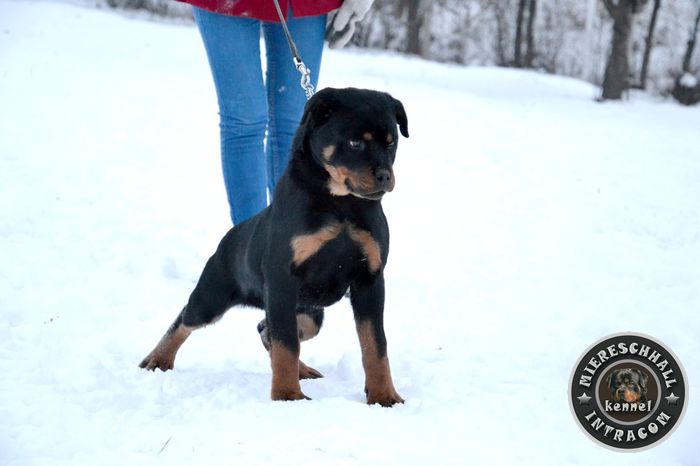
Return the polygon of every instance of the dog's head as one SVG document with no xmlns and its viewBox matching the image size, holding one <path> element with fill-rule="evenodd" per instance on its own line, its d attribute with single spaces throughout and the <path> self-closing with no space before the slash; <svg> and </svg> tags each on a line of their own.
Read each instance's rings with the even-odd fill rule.
<svg viewBox="0 0 700 466">
<path fill-rule="evenodd" d="M 331 194 L 338 196 L 350 195 L 371 200 L 380 200 L 385 193 L 393 190 L 395 183 L 393 168 L 398 142 L 397 125 L 403 137 L 408 137 L 407 119 L 403 104 L 386 93 L 351 88 L 343 89 L 325 88 L 313 96 L 307 103 L 295 144 L 303 144 L 304 151 L 310 154 L 315 162 L 325 169 L 328 175 L 327 187 Z"/>
<path fill-rule="evenodd" d="M 608 378 L 609 387 L 614 401 L 624 401 L 630 403 L 636 403 L 645 401 L 647 392 L 647 375 L 638 369 L 628 368 L 623 368 L 612 372 Z"/>
</svg>

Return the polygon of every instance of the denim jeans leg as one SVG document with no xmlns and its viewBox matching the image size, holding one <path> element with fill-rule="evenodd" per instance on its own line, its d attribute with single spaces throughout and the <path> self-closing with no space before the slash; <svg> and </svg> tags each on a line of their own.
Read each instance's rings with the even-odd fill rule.
<svg viewBox="0 0 700 466">
<path fill-rule="evenodd" d="M 280 23 L 263 23 L 263 29 L 266 46 L 267 66 L 266 81 L 269 112 L 268 137 L 266 152 L 267 164 L 267 180 L 271 198 L 277 182 L 288 164 L 293 137 L 301 118 L 306 101 L 306 96 L 300 85 L 300 75 L 294 65 L 285 35 Z M 312 83 L 317 86 L 324 42 L 326 15 L 298 18 L 289 17 L 288 27 L 302 59 L 311 72 Z"/>
<path fill-rule="evenodd" d="M 255 19 L 229 16 L 214 13 L 194 7 L 193 13 L 205 46 L 217 93 L 220 119 L 221 155 L 223 175 L 233 223 L 238 224 L 265 208 L 267 204 L 267 169 L 263 146 L 268 117 L 267 102 L 260 58 L 260 38 L 261 22 Z"/>
</svg>

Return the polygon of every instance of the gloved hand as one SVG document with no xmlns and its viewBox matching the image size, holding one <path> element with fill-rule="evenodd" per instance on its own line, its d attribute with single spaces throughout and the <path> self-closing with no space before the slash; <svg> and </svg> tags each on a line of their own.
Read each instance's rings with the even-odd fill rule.
<svg viewBox="0 0 700 466">
<path fill-rule="evenodd" d="M 326 32 L 326 38 L 329 42 L 330 48 L 341 48 L 347 45 L 355 31 L 355 27 L 356 23 L 362 20 L 371 7 L 373 0 L 344 0 L 343 4 L 333 15 L 329 16 Z"/>
</svg>

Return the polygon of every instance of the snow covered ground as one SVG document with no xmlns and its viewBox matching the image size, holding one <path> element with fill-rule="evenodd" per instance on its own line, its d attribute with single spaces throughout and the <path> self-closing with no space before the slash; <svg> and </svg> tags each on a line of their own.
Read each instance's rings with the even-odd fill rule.
<svg viewBox="0 0 700 466">
<path fill-rule="evenodd" d="M 213 86 L 198 33 L 193 26 L 156 23 L 62 3 L 0 0 L 0 465 L 297 464 L 320 465 L 698 465 L 700 406 L 694 395 L 700 375 L 700 112 L 640 95 L 624 103 L 594 103 L 595 89 L 582 82 L 528 72 L 447 66 L 391 55 L 349 51 L 327 52 L 321 86 L 354 86 L 387 90 L 405 103 L 412 138 L 401 141 L 396 167 L 397 187 L 384 201 L 392 232 L 392 249 L 387 270 L 386 323 L 394 381 L 407 404 L 390 409 L 365 406 L 360 352 L 347 299 L 328 310 L 322 334 L 302 347 L 303 359 L 326 377 L 301 383 L 311 402 L 277 403 L 269 401 L 270 367 L 254 327 L 262 313 L 252 309 L 232 310 L 220 324 L 195 333 L 180 351 L 174 372 L 148 373 L 136 367 L 184 304 L 204 263 L 229 225 L 218 159 L 218 130 Z M 595 340 L 620 330 L 648 333 L 670 346 L 684 364 L 690 383 L 690 406 L 675 434 L 651 450 L 621 455 L 596 445 L 578 429 L 567 404 L 568 377 L 577 358 Z"/>
</svg>

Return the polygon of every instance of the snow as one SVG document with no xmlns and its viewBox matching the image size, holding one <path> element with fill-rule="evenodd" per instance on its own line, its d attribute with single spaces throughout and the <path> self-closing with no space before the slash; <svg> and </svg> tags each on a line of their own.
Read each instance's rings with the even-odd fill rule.
<svg viewBox="0 0 700 466">
<path fill-rule="evenodd" d="M 693 88 L 697 86 L 698 85 L 698 81 L 696 77 L 689 73 L 685 73 L 681 76 L 680 80 L 680 84 L 685 87 L 688 88 Z"/>
<path fill-rule="evenodd" d="M 696 465 L 700 409 L 693 396 L 678 430 L 654 449 L 624 455 L 597 446 L 579 430 L 567 406 L 568 379 L 576 359 L 596 339 L 622 330 L 649 334 L 664 342 L 680 357 L 692 388 L 700 376 L 700 146 L 698 136 L 700 111 L 636 93 L 625 103 L 595 103 L 596 89 L 580 81 L 523 71 L 448 66 L 382 53 L 327 51 L 320 86 L 353 86 L 387 90 L 406 104 L 411 138 L 399 141 L 396 189 L 383 201 L 393 234 L 387 281 L 386 326 L 395 385 L 407 403 L 391 409 L 365 405 L 359 347 L 347 299 L 328 309 L 321 335 L 302 346 L 302 358 L 326 378 L 301 383 L 311 402 L 270 402 L 270 363 L 254 329 L 262 314 L 254 309 L 233 309 L 218 325 L 195 332 L 179 353 L 174 372 L 148 373 L 136 367 L 185 303 L 205 261 L 229 226 L 218 158 L 218 133 L 214 91 L 200 38 L 192 26 L 156 23 L 62 3 L 0 0 L 0 421 L 0 465 L 248 464 L 419 465 L 433 464 L 632 465 Z"/>
</svg>

